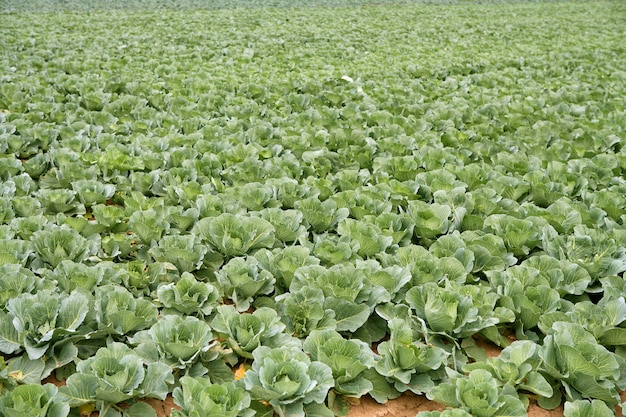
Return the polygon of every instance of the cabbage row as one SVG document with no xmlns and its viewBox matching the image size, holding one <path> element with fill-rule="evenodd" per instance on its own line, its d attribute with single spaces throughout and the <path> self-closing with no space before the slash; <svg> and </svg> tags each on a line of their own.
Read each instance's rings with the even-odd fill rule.
<svg viewBox="0 0 626 417">
<path fill-rule="evenodd" d="M 126 12 L 0 14 L 0 415 L 66 417 L 98 412 L 103 417 L 154 416 L 154 410 L 140 399 L 173 397 L 178 407 L 171 416 L 345 416 L 351 398 L 369 395 L 381 403 L 411 391 L 450 407 L 421 416 L 524 416 L 531 400 L 550 410 L 565 402 L 565 416 L 612 416 L 626 385 L 626 156 L 625 140 L 626 52 L 620 38 L 626 10 L 624 3 L 598 3 L 420 6 L 286 9 L 282 8 Z M 497 358 L 488 358 L 480 345 L 486 341 L 504 348 Z M 60 389 L 49 383 L 54 377 L 67 383 Z"/>
</svg>

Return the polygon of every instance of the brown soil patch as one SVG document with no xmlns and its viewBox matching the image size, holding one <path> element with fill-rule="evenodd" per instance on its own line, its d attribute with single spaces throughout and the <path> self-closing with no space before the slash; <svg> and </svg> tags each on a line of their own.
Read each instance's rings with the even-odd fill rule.
<svg viewBox="0 0 626 417">
<path fill-rule="evenodd" d="M 411 393 L 407 393 L 396 399 L 390 400 L 384 404 L 380 404 L 368 396 L 357 400 L 358 403 L 351 405 L 348 417 L 414 417 L 418 412 L 423 411 L 443 410 L 445 407 L 437 403 L 430 401 L 425 396 L 418 396 Z"/>
<path fill-rule="evenodd" d="M 562 405 L 553 410 L 546 410 L 540 407 L 536 403 L 531 403 L 528 409 L 528 417 L 563 417 L 564 410 Z"/>
<path fill-rule="evenodd" d="M 172 409 L 180 409 L 180 407 L 174 404 L 174 401 L 170 394 L 164 401 L 160 401 L 156 399 L 146 399 L 142 400 L 154 408 L 157 414 L 157 417 L 169 417 Z"/>
</svg>

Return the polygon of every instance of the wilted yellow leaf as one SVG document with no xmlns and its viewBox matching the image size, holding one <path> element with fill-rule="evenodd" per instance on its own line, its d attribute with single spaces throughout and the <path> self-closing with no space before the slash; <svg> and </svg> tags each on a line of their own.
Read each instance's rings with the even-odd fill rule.
<svg viewBox="0 0 626 417">
<path fill-rule="evenodd" d="M 83 416 L 90 416 L 95 409 L 95 404 L 91 403 L 89 403 L 87 404 L 81 405 L 79 408 L 80 415 Z"/>
<path fill-rule="evenodd" d="M 234 375 L 234 379 L 237 380 L 239 380 L 243 378 L 244 377 L 247 370 L 244 364 L 241 364 L 235 371 Z"/>
</svg>

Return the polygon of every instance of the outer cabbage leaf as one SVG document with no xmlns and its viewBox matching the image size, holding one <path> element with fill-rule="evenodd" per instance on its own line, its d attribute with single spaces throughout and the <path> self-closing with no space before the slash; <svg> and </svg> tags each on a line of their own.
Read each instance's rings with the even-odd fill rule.
<svg viewBox="0 0 626 417">
<path fill-rule="evenodd" d="M 614 411 L 603 402 L 598 400 L 586 401 L 588 400 L 578 400 L 571 402 L 565 402 L 564 409 L 564 417 L 614 417 L 615 415 Z"/>
</svg>

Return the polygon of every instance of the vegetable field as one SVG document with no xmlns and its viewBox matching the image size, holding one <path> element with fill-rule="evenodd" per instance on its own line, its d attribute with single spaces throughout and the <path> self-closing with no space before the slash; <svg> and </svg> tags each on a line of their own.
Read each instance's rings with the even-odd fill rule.
<svg viewBox="0 0 626 417">
<path fill-rule="evenodd" d="M 63 417 L 155 417 L 151 404 L 166 400 L 173 417 L 320 417 L 345 416 L 357 397 L 385 403 L 412 392 L 442 405 L 442 411 L 424 411 L 418 417 L 526 416 L 530 403 L 548 410 L 563 406 L 564 416 L 614 416 L 626 412 L 626 152 L 626 2 L 443 2 L 279 1 L 83 1 L 6 0 L 0 8 L 0 416 Z M 500 346 L 500 355 L 488 357 L 484 346 Z"/>
</svg>

